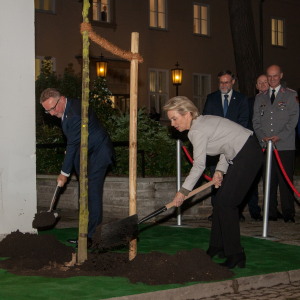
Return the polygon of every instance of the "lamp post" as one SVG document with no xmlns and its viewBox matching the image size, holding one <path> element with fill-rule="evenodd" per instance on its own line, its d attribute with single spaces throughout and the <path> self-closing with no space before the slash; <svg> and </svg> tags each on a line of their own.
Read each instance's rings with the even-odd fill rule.
<svg viewBox="0 0 300 300">
<path fill-rule="evenodd" d="M 98 77 L 106 78 L 107 70 L 107 61 L 105 61 L 103 60 L 103 56 L 101 53 L 100 59 L 101 60 L 96 62 L 97 74 Z"/>
<path fill-rule="evenodd" d="M 176 151 L 177 171 L 177 186 L 176 184 L 177 191 L 179 191 L 181 186 L 181 150 L 180 139 L 177 139 L 176 144 Z M 181 85 L 182 81 L 182 77 L 183 69 L 178 69 L 179 65 L 177 61 L 176 65 L 176 69 L 172 69 L 172 81 L 174 86 L 175 84 L 176 88 L 176 96 L 178 96 L 178 86 Z M 181 223 L 181 207 L 177 207 L 177 225 L 179 226 L 183 225 Z"/>
</svg>

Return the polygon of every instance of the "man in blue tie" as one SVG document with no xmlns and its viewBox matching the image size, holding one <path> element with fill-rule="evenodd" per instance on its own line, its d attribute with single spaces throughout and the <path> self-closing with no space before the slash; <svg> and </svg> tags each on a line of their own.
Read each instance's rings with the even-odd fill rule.
<svg viewBox="0 0 300 300">
<path fill-rule="evenodd" d="M 233 86 L 235 82 L 235 78 L 232 72 L 228 70 L 225 70 L 218 73 L 219 89 L 220 90 L 208 95 L 203 111 L 203 115 L 213 115 L 223 117 L 228 119 L 239 124 L 244 127 L 246 127 L 248 123 L 249 111 L 248 104 L 248 100 L 246 96 L 238 92 L 233 90 Z M 211 176 L 213 176 L 219 157 L 214 157 L 210 159 L 212 162 L 210 168 L 211 172 Z M 213 207 L 214 199 L 215 195 L 217 191 L 213 186 L 212 191 L 211 202 Z M 240 212 L 240 220 L 243 221 L 245 220 L 244 216 Z M 212 215 L 207 219 L 212 220 Z"/>
</svg>

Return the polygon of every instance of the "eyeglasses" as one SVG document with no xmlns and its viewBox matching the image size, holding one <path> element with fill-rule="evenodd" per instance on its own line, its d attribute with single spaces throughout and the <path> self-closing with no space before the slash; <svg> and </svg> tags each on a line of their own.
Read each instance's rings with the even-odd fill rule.
<svg viewBox="0 0 300 300">
<path fill-rule="evenodd" d="M 219 82 L 220 85 L 227 85 L 231 83 L 232 81 L 233 80 L 226 82 Z"/>
<path fill-rule="evenodd" d="M 47 114 L 50 114 L 51 111 L 54 111 L 57 105 L 60 100 L 60 98 L 59 98 L 55 106 L 49 110 L 45 110 L 46 115 Z"/>
</svg>

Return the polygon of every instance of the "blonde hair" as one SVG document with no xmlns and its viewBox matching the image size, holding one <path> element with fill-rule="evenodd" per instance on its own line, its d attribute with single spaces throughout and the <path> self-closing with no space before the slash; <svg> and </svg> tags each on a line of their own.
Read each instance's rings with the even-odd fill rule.
<svg viewBox="0 0 300 300">
<path fill-rule="evenodd" d="M 193 103 L 193 102 L 186 97 L 184 96 L 179 96 L 169 99 L 168 101 L 164 107 L 163 108 L 164 111 L 168 111 L 172 110 L 176 111 L 182 115 L 184 115 L 189 112 L 190 112 L 193 120 L 197 118 L 200 114 L 197 108 Z"/>
</svg>

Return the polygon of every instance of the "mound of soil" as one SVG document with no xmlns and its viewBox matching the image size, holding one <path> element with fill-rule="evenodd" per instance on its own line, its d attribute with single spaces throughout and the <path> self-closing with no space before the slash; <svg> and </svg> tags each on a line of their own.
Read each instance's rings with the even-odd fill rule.
<svg viewBox="0 0 300 300">
<path fill-rule="evenodd" d="M 0 268 L 6 269 L 10 272 L 17 275 L 57 277 L 62 278 L 77 276 L 92 276 L 127 277 L 131 283 L 143 282 L 150 285 L 173 284 L 183 284 L 187 282 L 221 280 L 233 277 L 234 273 L 226 268 L 220 266 L 212 261 L 205 251 L 200 249 L 196 249 L 179 251 L 174 255 L 156 252 L 144 254 L 138 254 L 135 259 L 129 261 L 128 253 L 102 252 L 90 252 L 88 255 L 88 260 L 81 265 L 76 265 L 72 267 L 64 267 L 63 263 L 71 261 L 74 248 L 64 245 L 57 240 L 54 235 L 43 234 L 45 235 L 24 234 L 17 232 L 13 232 L 0 242 L 0 257 L 11 257 L 0 262 Z"/>
<path fill-rule="evenodd" d="M 36 213 L 32 224 L 32 227 L 37 229 L 41 229 L 45 230 L 45 229 L 49 228 L 55 224 L 56 220 L 54 213 L 50 212 L 42 212 L 40 213 Z"/>
<path fill-rule="evenodd" d="M 0 243 L 0 257 L 10 257 L 9 259 L 1 261 L 0 267 L 4 269 L 15 270 L 38 270 L 51 263 L 63 264 L 64 262 L 68 262 L 72 260 L 72 253 L 75 253 L 74 248 L 61 243 L 57 239 L 54 235 L 47 235 L 49 234 L 39 235 L 26 233 L 24 234 L 18 231 L 17 232 L 13 232 L 5 237 Z"/>
</svg>

